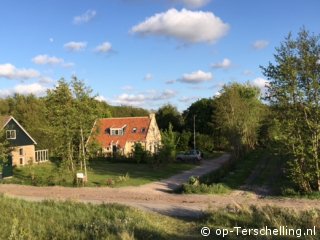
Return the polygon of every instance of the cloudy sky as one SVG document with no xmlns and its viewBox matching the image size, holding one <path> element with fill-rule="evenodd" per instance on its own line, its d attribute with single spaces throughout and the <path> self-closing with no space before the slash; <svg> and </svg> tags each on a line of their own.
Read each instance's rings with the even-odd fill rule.
<svg viewBox="0 0 320 240">
<path fill-rule="evenodd" d="M 0 10 L 0 98 L 17 93 L 43 95 L 48 88 L 52 88 L 61 77 L 68 79 L 74 74 L 91 86 L 99 99 L 114 105 L 132 105 L 152 109 L 156 109 L 166 103 L 171 103 L 177 106 L 179 110 L 184 110 L 194 101 L 200 98 L 214 96 L 225 82 L 250 82 L 260 87 L 264 86 L 265 82 L 258 65 L 264 65 L 273 60 L 274 50 L 291 30 L 295 35 L 303 25 L 312 32 L 319 34 L 320 10 L 320 0 L 270 0 L 266 1 L 248 0 L 84 0 L 74 1 L 52 0 L 2 0 Z"/>
</svg>

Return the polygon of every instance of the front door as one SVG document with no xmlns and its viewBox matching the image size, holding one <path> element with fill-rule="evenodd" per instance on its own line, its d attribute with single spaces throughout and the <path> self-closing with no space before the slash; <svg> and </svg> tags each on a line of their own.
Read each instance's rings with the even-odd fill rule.
<svg viewBox="0 0 320 240">
<path fill-rule="evenodd" d="M 8 161 L 3 164 L 3 169 L 2 176 L 3 178 L 8 177 L 14 176 L 13 175 L 13 170 L 12 161 L 12 157 L 10 154 L 8 157 Z"/>
</svg>

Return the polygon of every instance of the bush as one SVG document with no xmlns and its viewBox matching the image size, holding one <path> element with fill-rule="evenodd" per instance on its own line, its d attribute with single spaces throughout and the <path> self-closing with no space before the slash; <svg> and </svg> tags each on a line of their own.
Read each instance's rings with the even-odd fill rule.
<svg viewBox="0 0 320 240">
<path fill-rule="evenodd" d="M 202 183 L 197 185 L 191 184 L 183 184 L 183 187 L 182 192 L 188 194 L 225 194 L 230 192 L 231 191 L 230 188 L 223 184 L 213 184 L 209 185 Z"/>
</svg>

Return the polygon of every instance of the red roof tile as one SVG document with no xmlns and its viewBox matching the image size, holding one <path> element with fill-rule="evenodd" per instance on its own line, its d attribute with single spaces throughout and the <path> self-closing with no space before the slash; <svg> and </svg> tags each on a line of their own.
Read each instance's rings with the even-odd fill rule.
<svg viewBox="0 0 320 240">
<path fill-rule="evenodd" d="M 117 143 L 118 141 L 118 145 L 122 148 L 124 147 L 127 141 L 145 141 L 150 123 L 151 119 L 148 117 L 129 117 L 125 118 L 108 118 L 98 119 L 95 126 L 99 128 L 98 134 L 94 137 L 100 143 L 102 147 L 107 147 L 111 145 L 111 143 Z M 110 132 L 106 132 L 111 128 L 121 128 L 126 125 L 125 129 L 124 134 L 120 136 L 110 135 Z M 133 132 L 133 128 L 137 128 L 137 132 Z M 141 130 L 144 129 L 144 131 Z"/>
</svg>

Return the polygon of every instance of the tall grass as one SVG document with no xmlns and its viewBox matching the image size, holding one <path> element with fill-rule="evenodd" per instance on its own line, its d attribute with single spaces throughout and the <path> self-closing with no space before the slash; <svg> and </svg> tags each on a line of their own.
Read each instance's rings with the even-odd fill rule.
<svg viewBox="0 0 320 240">
<path fill-rule="evenodd" d="M 240 226 L 246 228 L 259 228 L 268 226 L 269 228 L 283 226 L 306 229 L 315 226 L 320 231 L 320 210 L 314 210 L 299 212 L 291 210 L 272 207 L 253 207 L 233 205 L 224 209 L 214 210 L 209 210 L 203 217 L 193 219 L 185 220 L 168 217 L 158 214 L 146 212 L 115 204 L 108 204 L 96 205 L 72 202 L 56 202 L 52 201 L 36 202 L 29 202 L 0 196 L 0 239 L 21 240 L 39 240 L 61 239 L 65 240 L 82 239 L 90 240 L 111 239 L 133 240 L 164 239 L 175 239 L 179 240 L 186 239 L 204 239 L 200 234 L 200 230 L 203 226 L 207 226 L 211 229 L 226 228 L 230 229 L 236 226 Z M 243 236 L 236 236 L 232 234 L 225 238 L 211 235 L 209 239 L 297 239 L 293 238 L 278 237 L 266 238 L 262 236 L 253 237 Z M 318 235 L 300 239 L 318 239 Z"/>
</svg>

